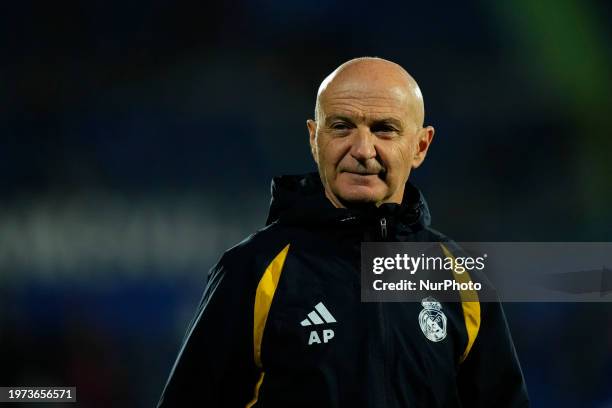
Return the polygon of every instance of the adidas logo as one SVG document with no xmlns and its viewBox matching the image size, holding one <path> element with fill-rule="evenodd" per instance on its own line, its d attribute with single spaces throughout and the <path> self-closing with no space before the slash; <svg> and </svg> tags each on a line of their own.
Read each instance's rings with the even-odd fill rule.
<svg viewBox="0 0 612 408">
<path fill-rule="evenodd" d="M 321 301 L 319 302 L 309 314 L 308 312 L 307 318 L 301 321 L 300 324 L 304 327 L 314 325 L 320 325 L 328 323 L 335 323 L 337 322 L 333 316 Z M 334 336 L 334 331 L 331 329 L 323 329 L 320 337 L 316 330 L 311 331 L 309 337 L 308 345 L 317 344 L 321 344 L 323 338 L 323 343 L 328 343 Z"/>
</svg>

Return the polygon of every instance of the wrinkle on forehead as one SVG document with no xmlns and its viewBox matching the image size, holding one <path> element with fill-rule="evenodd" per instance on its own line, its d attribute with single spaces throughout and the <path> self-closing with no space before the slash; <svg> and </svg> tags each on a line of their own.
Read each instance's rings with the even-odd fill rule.
<svg viewBox="0 0 612 408">
<path fill-rule="evenodd" d="M 326 118 L 330 115 L 340 115 L 348 117 L 357 118 L 363 121 L 390 118 L 394 118 L 405 124 L 408 118 L 412 116 L 408 106 L 403 103 L 403 98 L 399 98 L 386 96 L 367 96 L 353 95 L 345 96 L 327 95 L 322 103 L 324 107 L 324 115 Z"/>
<path fill-rule="evenodd" d="M 324 79 L 318 90 L 315 112 L 317 121 L 331 103 L 335 105 L 339 102 L 347 102 L 351 104 L 367 105 L 374 108 L 394 105 L 407 107 L 406 115 L 412 116 L 404 120 L 416 123 L 417 127 L 422 127 L 424 118 L 423 98 L 417 83 L 401 66 L 392 62 L 378 58 L 359 58 L 347 62 L 339 67 Z"/>
</svg>

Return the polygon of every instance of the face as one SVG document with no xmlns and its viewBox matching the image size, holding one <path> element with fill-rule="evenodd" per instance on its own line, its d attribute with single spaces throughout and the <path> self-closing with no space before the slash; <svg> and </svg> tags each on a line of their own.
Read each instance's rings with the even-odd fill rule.
<svg viewBox="0 0 612 408">
<path fill-rule="evenodd" d="M 311 148 L 328 198 L 337 207 L 346 207 L 352 204 L 371 202 L 377 205 L 387 202 L 401 203 L 403 197 L 404 187 L 412 168 L 418 167 L 423 161 L 434 132 L 432 127 L 422 128 L 416 116 L 409 89 L 399 86 L 382 85 L 365 81 L 345 81 L 339 85 L 328 88 L 320 99 L 318 119 L 308 121 Z"/>
</svg>

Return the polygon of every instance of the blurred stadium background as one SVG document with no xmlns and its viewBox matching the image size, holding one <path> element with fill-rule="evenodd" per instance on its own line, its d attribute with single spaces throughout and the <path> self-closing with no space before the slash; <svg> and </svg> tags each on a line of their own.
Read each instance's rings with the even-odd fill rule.
<svg viewBox="0 0 612 408">
<path fill-rule="evenodd" d="M 3 2 L 0 11 L 0 385 L 76 385 L 81 407 L 151 407 L 157 400 L 206 280 L 206 272 L 224 250 L 264 224 L 272 175 L 312 171 L 305 121 L 312 114 L 316 89 L 322 78 L 344 59 L 373 54 L 399 62 L 417 78 L 426 98 L 427 123 L 436 126 L 436 137 L 426 164 L 412 178 L 430 201 L 434 226 L 460 241 L 610 241 L 612 237 L 612 146 L 611 3 L 579 0 L 430 2 L 318 2 L 269 0 L 248 2 L 181 4 L 168 1 Z M 535 407 L 612 407 L 612 306 L 599 304 L 509 304 L 507 313 Z"/>
</svg>

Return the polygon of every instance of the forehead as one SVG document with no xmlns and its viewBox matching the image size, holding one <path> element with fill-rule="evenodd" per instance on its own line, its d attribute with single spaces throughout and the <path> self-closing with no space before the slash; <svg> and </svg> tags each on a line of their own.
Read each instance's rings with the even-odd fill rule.
<svg viewBox="0 0 612 408">
<path fill-rule="evenodd" d="M 372 118 L 380 118 L 388 116 L 403 120 L 408 120 L 411 116 L 411 107 L 410 100 L 407 89 L 398 85 L 388 85 L 364 82 L 346 82 L 336 86 L 330 87 L 321 95 L 320 106 L 323 115 L 326 116 L 339 114 L 352 116 Z"/>
</svg>

